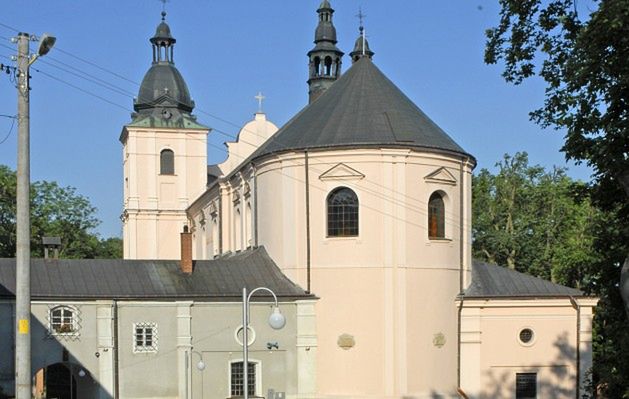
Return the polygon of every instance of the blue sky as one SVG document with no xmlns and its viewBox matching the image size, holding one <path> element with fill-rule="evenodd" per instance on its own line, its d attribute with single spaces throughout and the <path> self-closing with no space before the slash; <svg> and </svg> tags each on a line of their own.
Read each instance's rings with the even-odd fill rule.
<svg viewBox="0 0 629 399">
<path fill-rule="evenodd" d="M 31 175 L 33 180 L 54 180 L 65 186 L 74 186 L 98 208 L 101 236 L 121 236 L 122 186 L 122 147 L 118 139 L 123 125 L 129 122 L 133 97 L 152 59 L 149 40 L 159 22 L 162 5 L 158 0 L 60 1 L 22 0 L 4 3 L 0 23 L 33 34 L 50 33 L 57 37 L 56 48 L 33 65 L 31 85 Z M 484 31 L 499 20 L 496 0 L 389 0 L 332 0 L 340 49 L 349 54 L 358 33 L 357 9 L 361 6 L 366 16 L 365 25 L 376 65 L 429 116 L 479 161 L 477 169 L 493 167 L 503 154 L 527 150 L 532 164 L 567 166 L 572 177 L 588 181 L 590 172 L 586 167 L 567 164 L 559 150 L 563 142 L 563 133 L 539 128 L 528 120 L 528 112 L 543 103 L 543 82 L 532 80 L 514 88 L 502 80 L 500 67 L 483 64 Z M 261 90 L 267 98 L 263 106 L 268 118 L 280 126 L 307 104 L 307 51 L 311 49 L 319 0 L 229 1 L 173 0 L 167 3 L 167 20 L 177 41 L 174 60 L 187 82 L 197 107 L 195 111 L 201 122 L 216 129 L 209 137 L 209 163 L 221 162 L 225 156 L 223 141 L 229 141 L 257 110 L 256 93 Z M 16 92 L 8 76 L 0 74 L 0 114 L 16 114 Z M 16 168 L 17 127 L 0 146 L 0 163 Z M 12 63 L 7 57 L 15 53 L 15 45 L 8 40 L 17 32 L 0 25 L 0 63 Z M 0 142 L 8 135 L 12 120 L 0 117 Z M 344 56 L 344 71 L 352 62 Z M 91 82 L 78 77 L 87 76 Z"/>
</svg>

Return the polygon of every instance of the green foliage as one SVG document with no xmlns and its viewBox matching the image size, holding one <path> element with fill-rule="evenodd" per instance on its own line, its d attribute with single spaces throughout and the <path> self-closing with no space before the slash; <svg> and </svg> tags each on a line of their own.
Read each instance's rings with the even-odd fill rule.
<svg viewBox="0 0 629 399">
<path fill-rule="evenodd" d="M 549 172 L 538 166 L 529 166 L 527 153 L 518 153 L 512 157 L 506 154 L 502 161 L 496 164 L 498 170 L 495 175 L 483 168 L 473 179 L 473 249 L 474 257 L 567 285 L 580 287 L 587 281 L 586 269 L 593 261 L 593 242 L 592 227 L 601 214 L 592 206 L 587 198 L 582 198 L 577 194 L 583 185 L 568 178 L 563 169 L 555 168 Z"/>
<path fill-rule="evenodd" d="M 121 239 L 113 238 L 102 240 L 92 231 L 100 222 L 95 216 L 96 209 L 91 205 L 88 199 L 76 193 L 76 189 L 69 187 L 61 187 L 55 182 L 42 181 L 31 183 L 31 255 L 35 257 L 42 257 L 44 252 L 41 237 L 46 236 L 57 236 L 61 238 L 62 245 L 59 257 L 68 258 L 120 258 L 122 250 Z M 0 165 L 0 257 L 14 257 L 16 245 L 16 173 L 6 166 Z"/>
<path fill-rule="evenodd" d="M 629 265 L 629 201 L 629 21 L 629 0 L 593 0 L 586 7 L 593 12 L 584 20 L 577 12 L 579 3 L 575 0 L 499 0 L 501 9 L 499 26 L 487 31 L 486 63 L 504 62 L 504 76 L 507 81 L 517 84 L 536 74 L 546 82 L 544 106 L 530 113 L 531 119 L 542 126 L 564 130 L 566 134 L 563 150 L 568 158 L 580 162 L 585 162 L 594 169 L 595 180 L 590 191 L 592 203 L 603 212 L 605 220 L 594 225 L 594 260 L 582 279 L 587 289 L 601 297 L 595 319 L 593 384 L 611 398 L 629 398 L 629 359 L 618 354 L 629 353 L 629 269 L 624 281 L 625 306 L 622 301 L 618 284 L 623 260 Z"/>
<path fill-rule="evenodd" d="M 517 84 L 536 74 L 547 82 L 544 106 L 531 113 L 531 119 L 545 127 L 551 126 L 560 129 L 566 129 L 566 140 L 563 150 L 570 159 L 586 162 L 593 167 L 598 179 L 611 178 L 626 183 L 625 190 L 629 193 L 629 83 L 629 0 L 601 0 L 592 2 L 599 7 L 585 21 L 581 21 L 576 10 L 577 4 L 575 0 L 500 0 L 501 18 L 498 26 L 487 31 L 488 39 L 484 61 L 492 64 L 502 60 L 505 66 L 503 75 L 507 81 Z"/>
</svg>

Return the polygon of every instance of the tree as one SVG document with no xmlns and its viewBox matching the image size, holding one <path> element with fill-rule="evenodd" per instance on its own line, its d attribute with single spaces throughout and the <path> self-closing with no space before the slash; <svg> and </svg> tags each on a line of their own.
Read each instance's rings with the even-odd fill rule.
<svg viewBox="0 0 629 399">
<path fill-rule="evenodd" d="M 102 240 L 92 231 L 100 222 L 95 216 L 96 209 L 91 205 L 88 199 L 76 193 L 75 189 L 71 187 L 61 187 L 55 182 L 40 181 L 31 184 L 31 256 L 40 257 L 44 254 L 41 238 L 45 236 L 57 236 L 61 238 L 62 244 L 60 256 L 66 258 L 76 258 L 121 257 L 121 240 L 114 238 Z M 14 257 L 16 248 L 16 173 L 6 166 L 0 165 L 0 257 Z"/>
<path fill-rule="evenodd" d="M 543 127 L 551 127 L 565 131 L 566 139 L 563 149 L 568 159 L 586 163 L 594 169 L 594 180 L 590 193 L 593 203 L 607 214 L 616 217 L 607 219 L 607 225 L 596 230 L 595 248 L 600 257 L 596 263 L 600 268 L 596 274 L 596 283 L 588 287 L 601 298 L 595 321 L 596 341 L 616 347 L 616 354 L 622 348 L 629 350 L 627 339 L 620 339 L 616 331 L 629 331 L 629 227 L 629 97 L 629 0 L 593 0 L 586 5 L 595 10 L 583 19 L 579 13 L 577 0 L 499 0 L 501 9 L 499 25 L 487 31 L 486 62 L 492 64 L 504 61 L 504 79 L 516 85 L 537 74 L 546 84 L 544 105 L 530 113 L 531 119 Z M 629 367 L 620 356 L 602 356 L 601 346 L 595 346 L 595 363 L 594 378 L 610 397 L 629 397 Z M 621 293 L 625 298 L 625 306 L 620 299 Z M 620 291 L 617 284 L 620 276 Z"/>
<path fill-rule="evenodd" d="M 588 279 L 588 269 L 594 258 L 592 229 L 601 214 L 585 199 L 579 195 L 584 184 L 572 181 L 560 167 L 549 171 L 537 165 L 529 166 L 527 153 L 518 153 L 513 156 L 505 155 L 502 161 L 495 164 L 498 169 L 496 175 L 483 168 L 473 179 L 473 249 L 474 257 L 563 284 L 578 287 L 586 286 Z"/>
</svg>

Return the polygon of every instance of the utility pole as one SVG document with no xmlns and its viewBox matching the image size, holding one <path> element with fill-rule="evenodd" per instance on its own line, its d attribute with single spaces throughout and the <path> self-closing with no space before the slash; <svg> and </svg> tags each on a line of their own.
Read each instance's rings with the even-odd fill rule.
<svg viewBox="0 0 629 399">
<path fill-rule="evenodd" d="M 17 83 L 18 103 L 18 139 L 17 162 L 17 213 L 16 222 L 17 226 L 16 243 L 16 316 L 15 382 L 16 399 L 31 399 L 31 329 L 30 248 L 30 101 L 29 70 L 30 66 L 39 57 L 48 53 L 57 39 L 45 33 L 40 39 L 37 54 L 30 55 L 29 42 L 37 38 L 21 31 L 14 40 L 18 44 L 17 67 L 18 79 Z"/>
<path fill-rule="evenodd" d="M 17 87 L 18 97 L 18 142 L 17 165 L 17 206 L 16 265 L 16 346 L 15 352 L 16 394 L 16 399 L 31 399 L 31 335 L 30 320 L 31 316 L 30 291 L 30 140 L 29 65 L 30 59 L 29 50 L 30 34 L 20 32 L 17 37 L 18 49 L 17 63 L 18 79 Z"/>
</svg>

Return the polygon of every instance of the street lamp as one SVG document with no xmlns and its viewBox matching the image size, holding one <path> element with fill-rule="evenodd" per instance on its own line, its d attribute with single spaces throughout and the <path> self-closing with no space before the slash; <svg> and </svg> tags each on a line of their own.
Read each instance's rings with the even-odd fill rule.
<svg viewBox="0 0 629 399">
<path fill-rule="evenodd" d="M 204 396 L 203 389 L 203 382 L 204 384 L 203 377 L 203 371 L 205 370 L 206 366 L 205 362 L 203 360 L 203 354 L 194 350 L 191 350 L 191 353 L 199 355 L 200 359 L 198 363 L 197 362 L 196 367 L 201 373 L 201 398 L 205 397 Z"/>
<path fill-rule="evenodd" d="M 39 40 L 35 36 L 20 32 L 12 41 L 18 44 L 17 66 L 18 74 L 18 148 L 17 159 L 16 242 L 16 334 L 15 364 L 16 394 L 17 399 L 31 399 L 31 345 L 30 322 L 31 311 L 30 300 L 30 170 L 30 102 L 29 69 L 31 64 L 39 57 L 47 54 L 54 45 L 56 39 L 52 36 L 45 34 L 40 38 L 37 54 L 30 54 L 29 47 L 29 42 Z"/>
<path fill-rule="evenodd" d="M 282 329 L 286 325 L 286 320 L 280 311 L 276 294 L 268 288 L 264 287 L 257 287 L 247 294 L 247 289 L 243 288 L 242 294 L 243 336 L 242 344 L 243 348 L 243 395 L 244 399 L 249 399 L 248 384 L 248 348 L 249 344 L 248 339 L 248 331 L 250 318 L 249 315 L 249 309 L 251 296 L 258 291 L 266 291 L 272 295 L 274 299 L 274 304 L 273 311 L 269 317 L 268 322 L 271 327 L 276 330 Z"/>
</svg>

